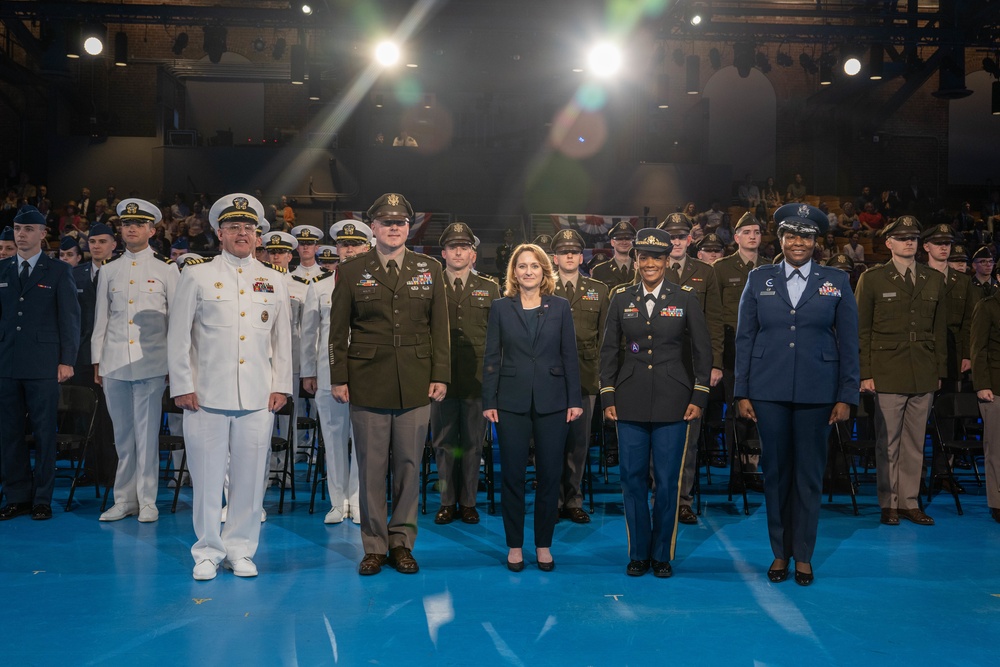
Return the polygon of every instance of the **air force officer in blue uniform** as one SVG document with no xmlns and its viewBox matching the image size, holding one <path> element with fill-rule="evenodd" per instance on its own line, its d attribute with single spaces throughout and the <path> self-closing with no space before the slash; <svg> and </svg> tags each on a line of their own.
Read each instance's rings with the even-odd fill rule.
<svg viewBox="0 0 1000 667">
<path fill-rule="evenodd" d="M 825 213 L 805 204 L 787 204 L 774 211 L 784 260 L 776 264 L 759 267 L 750 273 L 739 306 L 736 339 L 735 395 L 740 415 L 756 421 L 761 441 L 767 521 L 774 560 L 767 575 L 775 584 L 787 578 L 789 559 L 795 558 L 795 582 L 807 586 L 813 579 L 811 561 L 816 539 L 830 426 L 849 417 L 850 406 L 858 403 L 860 381 L 857 306 L 846 271 L 817 265 L 812 259 L 816 236 L 826 233 L 828 222 Z"/>
</svg>

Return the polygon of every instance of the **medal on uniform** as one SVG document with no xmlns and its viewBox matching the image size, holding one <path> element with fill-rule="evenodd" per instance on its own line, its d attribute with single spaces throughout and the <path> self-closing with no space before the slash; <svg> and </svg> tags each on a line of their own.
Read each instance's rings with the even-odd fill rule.
<svg viewBox="0 0 1000 667">
<path fill-rule="evenodd" d="M 261 313 L 261 321 L 263 322 L 267 322 L 269 318 L 268 310 L 267 312 L 266 310 Z"/>
<path fill-rule="evenodd" d="M 223 287 L 223 283 L 219 282 L 215 282 L 214 287 L 217 289 L 222 289 Z"/>
<path fill-rule="evenodd" d="M 680 307 L 674 306 L 667 306 L 669 307 L 662 308 L 660 312 L 660 317 L 683 317 L 684 313 L 684 309 Z"/>
<path fill-rule="evenodd" d="M 819 288 L 819 294 L 822 296 L 830 296 L 841 297 L 841 291 L 832 284 L 831 282 L 827 281 Z"/>
</svg>

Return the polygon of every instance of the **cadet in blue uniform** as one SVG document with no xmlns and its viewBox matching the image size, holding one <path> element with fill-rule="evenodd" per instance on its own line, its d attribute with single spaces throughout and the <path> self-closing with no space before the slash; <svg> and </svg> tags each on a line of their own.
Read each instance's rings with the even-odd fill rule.
<svg viewBox="0 0 1000 667">
<path fill-rule="evenodd" d="M 634 242 L 640 282 L 615 288 L 610 302 L 601 351 L 601 397 L 605 418 L 617 421 L 622 486 L 629 542 L 629 563 L 625 571 L 632 576 L 642 576 L 652 567 L 655 577 L 671 577 L 678 515 L 678 496 L 690 421 L 699 419 L 708 401 L 713 350 L 703 310 L 693 288 L 677 286 L 665 279 L 669 254 L 673 247 L 669 233 L 658 228 L 640 230 Z M 649 478 L 651 457 L 655 484 L 653 512 L 650 521 Z"/>
<path fill-rule="evenodd" d="M 60 384 L 73 376 L 80 338 L 80 310 L 70 266 L 42 253 L 42 243 L 47 232 L 45 218 L 34 206 L 24 205 L 14 218 L 13 227 L 17 253 L 0 264 L 0 463 L 0 482 L 8 503 L 0 509 L 0 521 L 30 513 L 34 520 L 50 519 L 55 474 L 57 409 Z M 25 440 L 26 415 L 30 418 L 35 438 L 35 469 L 31 468 L 30 449 Z"/>
<path fill-rule="evenodd" d="M 821 266 L 812 261 L 816 236 L 825 234 L 829 218 L 818 209 L 804 204 L 787 204 L 774 211 L 784 261 L 751 270 L 740 303 L 735 343 L 736 360 L 734 392 L 741 416 L 757 422 L 762 450 L 760 461 L 765 479 L 764 490 L 770 538 L 774 559 L 767 576 L 775 584 L 787 579 L 789 559 L 795 558 L 795 582 L 806 586 L 814 580 L 811 561 L 816 539 L 830 425 L 847 419 L 859 396 L 858 310 L 846 271 Z"/>
</svg>

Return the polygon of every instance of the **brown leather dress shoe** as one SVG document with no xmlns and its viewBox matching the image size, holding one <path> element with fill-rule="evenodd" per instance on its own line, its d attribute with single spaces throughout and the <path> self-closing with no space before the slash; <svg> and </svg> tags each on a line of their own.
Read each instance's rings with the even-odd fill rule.
<svg viewBox="0 0 1000 667">
<path fill-rule="evenodd" d="M 32 511 L 32 507 L 31 503 L 24 502 L 26 503 L 10 503 L 0 508 L 0 521 L 6 521 L 22 515 L 28 514 Z"/>
<path fill-rule="evenodd" d="M 914 523 L 920 525 L 934 525 L 934 520 L 920 509 L 912 509 L 908 510 L 900 509 L 898 511 L 899 516 L 905 518 Z"/>
<path fill-rule="evenodd" d="M 439 525 L 443 525 L 451 523 L 455 519 L 456 505 L 442 505 L 435 516 L 434 522 Z"/>
<path fill-rule="evenodd" d="M 575 523 L 584 524 L 591 522 L 591 517 L 581 508 L 563 508 L 560 512 L 560 517 L 568 519 Z"/>
<path fill-rule="evenodd" d="M 409 549 L 402 547 L 395 547 L 390 550 L 387 561 L 394 568 L 401 574 L 414 574 L 418 572 L 419 568 L 417 561 L 414 559 Z"/>
<path fill-rule="evenodd" d="M 883 508 L 881 511 L 880 523 L 887 525 L 899 525 L 899 517 L 898 510 Z"/>
<path fill-rule="evenodd" d="M 681 523 L 689 525 L 696 525 L 698 521 L 697 517 L 690 506 L 686 505 L 682 505 L 679 507 L 678 520 Z"/>
<path fill-rule="evenodd" d="M 461 521 L 467 524 L 478 524 L 480 521 L 480 516 L 475 506 L 461 506 L 459 510 Z"/>
<path fill-rule="evenodd" d="M 380 572 L 387 559 L 385 554 L 368 553 L 364 557 L 359 566 L 359 575 L 374 575 Z"/>
</svg>

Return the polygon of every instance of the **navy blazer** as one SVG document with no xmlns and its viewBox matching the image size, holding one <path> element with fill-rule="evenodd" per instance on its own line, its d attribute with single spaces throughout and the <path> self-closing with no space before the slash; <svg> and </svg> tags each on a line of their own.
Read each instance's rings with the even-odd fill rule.
<svg viewBox="0 0 1000 667">
<path fill-rule="evenodd" d="M 495 409 L 518 413 L 530 412 L 533 399 L 536 412 L 546 414 L 574 407 L 582 407 L 582 401 L 579 366 L 571 308 L 567 300 L 553 295 L 543 295 L 539 309 L 525 313 L 521 308 L 519 296 L 501 298 L 492 302 L 488 323 L 484 361 L 482 393 L 484 410 Z M 525 317 L 538 317 L 536 334 L 533 340 L 529 338 Z"/>
<path fill-rule="evenodd" d="M 96 310 L 96 288 L 91 277 L 92 262 L 85 262 L 71 269 L 76 286 L 76 291 L 81 313 L 80 336 L 80 345 L 76 362 L 77 366 L 92 364 L 91 342 Z"/>
<path fill-rule="evenodd" d="M 80 339 L 80 307 L 77 299 L 76 286 L 68 264 L 48 257 L 43 253 L 38 260 L 27 284 L 21 289 L 18 275 L 20 259 L 18 255 L 0 262 L 0 377 L 16 379 L 56 379 L 58 365 L 75 366 Z"/>
<path fill-rule="evenodd" d="M 856 405 L 859 397 L 860 377 L 858 311 L 847 272 L 819 265 L 814 261 L 799 304 L 792 308 L 785 276 L 785 261 L 778 264 L 761 266 L 750 273 L 740 301 L 736 334 L 735 397 L 742 398 L 810 404 L 829 404 L 840 402 Z"/>
</svg>

